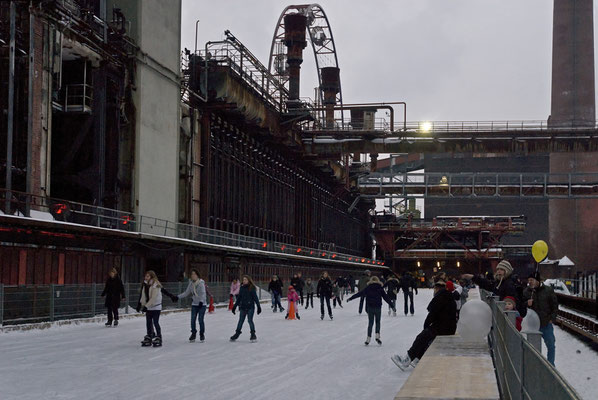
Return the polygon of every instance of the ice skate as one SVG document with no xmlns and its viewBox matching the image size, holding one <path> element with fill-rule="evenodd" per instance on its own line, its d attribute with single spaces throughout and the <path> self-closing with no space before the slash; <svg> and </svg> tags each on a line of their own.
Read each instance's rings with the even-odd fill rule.
<svg viewBox="0 0 598 400">
<path fill-rule="evenodd" d="M 114 322 L 114 327 L 117 327 L 119 323 L 118 319 L 117 321 L 116 319 Z"/>
<path fill-rule="evenodd" d="M 106 327 L 111 327 L 112 325 L 112 321 L 107 321 L 105 324 Z"/>
<path fill-rule="evenodd" d="M 321 320 L 325 319 L 324 318 L 324 314 L 321 315 Z"/>
<path fill-rule="evenodd" d="M 414 368 L 416 367 L 419 362 L 419 360 L 420 359 L 416 358 L 415 359 L 411 361 L 410 365 Z"/>
<path fill-rule="evenodd" d="M 152 341 L 153 348 L 154 347 L 161 347 L 162 345 L 162 340 L 161 336 L 156 336 Z"/>
<path fill-rule="evenodd" d="M 300 320 L 300 317 L 298 313 L 296 315 L 297 320 Z"/>
<path fill-rule="evenodd" d="M 329 316 L 330 320 L 333 320 L 333 317 L 331 313 Z"/>
<path fill-rule="evenodd" d="M 380 337 L 380 334 L 378 333 L 377 332 L 376 337 L 375 339 L 379 346 L 383 345 L 382 344 Z"/>
<path fill-rule="evenodd" d="M 236 331 L 234 335 L 230 337 L 230 341 L 232 342 L 236 341 L 239 337 L 241 333 L 240 331 Z"/>
<path fill-rule="evenodd" d="M 202 344 L 205 340 L 205 336 L 204 333 L 201 333 L 200 331 L 200 341 Z"/>
<path fill-rule="evenodd" d="M 391 359 L 401 370 L 406 371 L 407 369 L 410 365 L 412 361 L 408 355 L 406 355 L 402 357 L 398 355 L 392 355 Z"/>
<path fill-rule="evenodd" d="M 152 345 L 152 340 L 151 336 L 148 335 L 147 334 L 141 342 L 142 347 L 148 347 Z"/>
<path fill-rule="evenodd" d="M 195 342 L 196 338 L 196 332 L 194 331 L 192 331 L 190 338 L 189 336 L 189 341 L 191 342 Z"/>
<path fill-rule="evenodd" d="M 253 344 L 254 343 L 257 341 L 257 337 L 255 333 L 256 332 L 251 332 L 250 340 Z"/>
<path fill-rule="evenodd" d="M 367 346 L 368 346 L 371 340 L 371 338 L 369 335 L 364 343 L 366 347 Z"/>
</svg>

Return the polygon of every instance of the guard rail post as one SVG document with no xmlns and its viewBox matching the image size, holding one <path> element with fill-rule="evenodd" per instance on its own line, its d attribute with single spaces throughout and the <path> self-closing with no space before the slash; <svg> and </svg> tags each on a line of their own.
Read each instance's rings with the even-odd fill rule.
<svg viewBox="0 0 598 400">
<path fill-rule="evenodd" d="M 3 320 L 4 302 L 4 285 L 0 283 L 0 327 L 3 326 Z"/>
<path fill-rule="evenodd" d="M 52 284 L 50 286 L 50 321 L 54 321 L 54 316 L 55 290 L 55 286 L 56 285 Z"/>
<path fill-rule="evenodd" d="M 92 283 L 91 288 L 91 316 L 94 317 L 96 313 L 96 283 Z"/>
</svg>

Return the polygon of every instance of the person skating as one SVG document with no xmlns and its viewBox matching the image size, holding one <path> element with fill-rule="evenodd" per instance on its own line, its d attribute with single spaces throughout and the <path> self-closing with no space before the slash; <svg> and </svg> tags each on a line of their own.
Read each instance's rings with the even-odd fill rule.
<svg viewBox="0 0 598 400">
<path fill-rule="evenodd" d="M 390 275 L 383 287 L 387 289 L 388 298 L 392 301 L 389 305 L 388 315 L 390 316 L 392 311 L 392 316 L 396 316 L 396 305 L 397 295 L 400 290 L 400 283 L 398 279 L 394 275 Z"/>
<path fill-rule="evenodd" d="M 401 288 L 403 292 L 404 298 L 404 315 L 408 316 L 408 311 L 413 316 L 415 311 L 414 306 L 414 291 L 416 295 L 418 294 L 417 287 L 417 283 L 413 276 L 406 271 L 405 270 L 401 278 Z"/>
<path fill-rule="evenodd" d="M 434 339 L 439 335 L 454 335 L 456 330 L 456 306 L 453 295 L 446 290 L 446 284 L 443 280 L 437 279 L 434 285 L 434 296 L 428 306 L 428 315 L 425 321 L 423 330 L 416 338 L 405 356 L 394 355 L 390 358 L 400 369 L 405 370 L 410 366 L 415 366 L 424 354 Z"/>
<path fill-rule="evenodd" d="M 333 306 L 335 309 L 338 302 L 339 307 L 343 309 L 342 302 L 342 290 L 343 290 L 339 284 L 335 282 L 333 285 L 332 296 L 333 294 Z"/>
<path fill-rule="evenodd" d="M 255 285 L 250 277 L 245 274 L 242 279 L 242 283 L 237 300 L 233 308 L 232 313 L 235 314 L 238 307 L 239 309 L 239 319 L 235 334 L 230 339 L 230 341 L 236 341 L 242 332 L 242 328 L 246 318 L 250 327 L 250 341 L 254 343 L 257 339 L 253 319 L 256 306 L 258 316 L 261 312 L 261 306 L 257 294 Z"/>
<path fill-rule="evenodd" d="M 300 316 L 298 310 L 298 306 L 300 298 L 299 297 L 294 287 L 291 285 L 288 289 L 287 296 L 288 306 L 288 310 L 285 319 L 288 319 L 289 315 L 289 312 L 291 308 L 291 304 L 293 304 L 295 311 L 295 315 L 298 320 L 300 320 Z"/>
<path fill-rule="evenodd" d="M 118 326 L 119 320 L 119 316 L 118 312 L 121 299 L 125 301 L 125 293 L 124 286 L 115 268 L 111 268 L 108 275 L 103 292 L 102 292 L 101 296 L 106 297 L 105 301 L 105 305 L 107 309 L 107 317 L 108 319 L 105 325 L 108 327 L 112 326 L 114 320 L 114 327 Z"/>
<path fill-rule="evenodd" d="M 236 300 L 237 295 L 238 296 L 240 288 L 240 284 L 239 279 L 235 278 L 234 278 L 231 283 L 230 290 L 230 296 L 232 296 L 233 300 L 233 304 Z"/>
<path fill-rule="evenodd" d="M 526 305 L 537 313 L 540 319 L 540 330 L 547 349 L 547 359 L 553 365 L 555 365 L 555 339 L 553 323 L 556 321 L 558 310 L 558 300 L 553 288 L 545 285 L 542 281 L 538 271 L 528 277 L 528 286 L 523 293 L 523 298 Z"/>
<path fill-rule="evenodd" d="M 320 300 L 321 319 L 324 320 L 324 303 L 326 303 L 328 314 L 331 320 L 333 319 L 332 311 L 330 303 L 330 299 L 332 294 L 332 282 L 325 270 L 322 274 L 317 286 L 317 295 Z"/>
<path fill-rule="evenodd" d="M 197 332 L 196 325 L 196 320 L 199 320 L 200 332 L 200 342 L 204 342 L 205 338 L 205 327 L 204 318 L 207 306 L 206 286 L 204 280 L 200 278 L 198 270 L 192 268 L 190 275 L 189 283 L 185 291 L 177 296 L 172 297 L 174 301 L 178 301 L 178 299 L 187 297 L 191 295 L 192 296 L 191 317 L 191 335 L 188 340 L 191 342 L 195 341 Z"/>
<path fill-rule="evenodd" d="M 306 282 L 305 287 L 304 289 L 306 293 L 305 306 L 306 309 L 309 308 L 311 301 L 311 305 L 312 309 L 314 308 L 313 301 L 314 294 L 316 291 L 316 283 L 312 282 L 311 278 L 308 278 Z"/>
<path fill-rule="evenodd" d="M 371 277 L 371 272 L 370 270 L 366 270 L 365 269 L 364 274 L 361 278 L 358 283 L 358 291 L 361 291 L 365 289 Z M 363 306 L 365 299 L 361 297 L 359 305 L 359 314 L 361 314 L 363 310 Z M 367 313 L 367 308 L 366 311 Z"/>
<path fill-rule="evenodd" d="M 140 300 L 140 306 L 142 307 L 142 311 L 146 313 L 146 335 L 141 345 L 145 346 L 153 345 L 155 347 L 162 346 L 162 341 L 161 328 L 159 322 L 162 306 L 162 286 L 157 277 L 154 271 L 150 270 L 146 272 L 142 286 Z M 154 334 L 154 327 L 155 329 L 155 337 Z"/>
<path fill-rule="evenodd" d="M 284 309 L 281 304 L 282 288 L 282 282 L 277 275 L 273 275 L 268 287 L 268 291 L 272 294 L 273 298 L 273 312 L 276 312 L 278 306 L 279 311 L 283 313 Z"/>
<path fill-rule="evenodd" d="M 382 344 L 380 336 L 381 313 L 382 305 L 382 299 L 388 303 L 390 307 L 393 307 L 391 299 L 384 289 L 383 286 L 378 277 L 374 276 L 373 275 L 365 289 L 351 296 L 347 301 L 348 302 L 358 297 L 366 299 L 366 309 L 368 316 L 367 338 L 364 345 L 368 346 L 371 340 L 372 328 L 375 322 L 375 341 L 380 345 Z"/>
</svg>

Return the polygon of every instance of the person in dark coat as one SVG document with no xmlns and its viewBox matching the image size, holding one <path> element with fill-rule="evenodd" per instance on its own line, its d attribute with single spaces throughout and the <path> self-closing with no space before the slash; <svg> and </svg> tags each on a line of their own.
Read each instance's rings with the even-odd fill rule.
<svg viewBox="0 0 598 400">
<path fill-rule="evenodd" d="M 107 281 L 106 281 L 104 289 L 101 295 L 102 297 L 106 297 L 105 301 L 105 305 L 107 309 L 108 320 L 106 324 L 107 327 L 112 326 L 114 320 L 114 327 L 118 326 L 119 316 L 118 311 L 121 299 L 125 300 L 125 289 L 116 269 L 112 268 L 109 272 Z"/>
<path fill-rule="evenodd" d="M 268 291 L 272 294 L 273 300 L 273 312 L 277 312 L 277 306 L 281 312 L 285 311 L 281 304 L 282 288 L 282 282 L 277 275 L 274 275 L 268 286 Z"/>
<path fill-rule="evenodd" d="M 361 291 L 365 289 L 372 275 L 370 270 L 365 270 L 363 276 L 359 279 L 358 286 L 358 291 Z M 360 298 L 359 310 L 359 314 L 361 314 L 363 310 L 364 298 Z M 366 307 L 366 311 L 367 313 L 367 309 Z"/>
<path fill-rule="evenodd" d="M 390 358 L 400 369 L 405 370 L 410 366 L 414 367 L 424 354 L 434 339 L 439 335 L 454 335 L 456 330 L 457 323 L 456 318 L 456 304 L 453 295 L 446 290 L 446 283 L 440 279 L 435 281 L 434 290 L 434 296 L 428 306 L 428 314 L 424 324 L 424 329 L 416 338 L 411 347 L 405 356 L 394 355 Z"/>
<path fill-rule="evenodd" d="M 372 328 L 375 323 L 376 342 L 380 345 L 382 344 L 380 336 L 380 326 L 382 303 L 382 299 L 388 303 L 391 308 L 392 306 L 392 301 L 385 291 L 381 282 L 378 277 L 374 276 L 373 275 L 365 289 L 351 296 L 347 301 L 348 302 L 356 298 L 366 298 L 366 308 L 368 315 L 368 321 L 367 338 L 365 342 L 366 347 L 370 343 L 371 339 Z"/>
<path fill-rule="evenodd" d="M 388 297 L 392 301 L 389 305 L 389 309 L 388 313 L 390 316 L 392 311 L 395 317 L 396 315 L 396 305 L 397 295 L 400 290 L 400 283 L 398 279 L 393 275 L 389 275 L 389 276 L 383 287 L 387 290 Z"/>
<path fill-rule="evenodd" d="M 494 279 L 485 278 L 481 276 L 475 276 L 471 274 L 466 274 L 462 275 L 462 279 L 470 279 L 481 288 L 490 292 L 499 297 L 502 302 L 505 297 L 509 296 L 517 299 L 518 301 L 517 285 L 512 276 L 513 272 L 513 267 L 507 260 L 503 260 L 498 263 L 494 277 Z"/>
<path fill-rule="evenodd" d="M 333 289 L 332 286 L 332 282 L 327 272 L 324 271 L 318 283 L 317 288 L 317 295 L 320 299 L 321 319 L 324 320 L 324 303 L 326 302 L 328 313 L 331 320 L 333 319 L 332 311 L 330 301 L 332 294 Z"/>
<path fill-rule="evenodd" d="M 528 286 L 523 293 L 523 298 L 526 305 L 537 313 L 540 319 L 540 330 L 547 349 L 547 359 L 553 366 L 555 363 L 555 338 L 553 325 L 556 321 L 558 310 L 558 299 L 552 287 L 545 285 L 542 281 L 539 272 L 535 271 L 528 279 Z"/>
<path fill-rule="evenodd" d="M 229 339 L 232 341 L 236 341 L 242 332 L 241 330 L 246 318 L 247 318 L 251 334 L 250 341 L 254 342 L 257 340 L 253 318 L 256 306 L 258 316 L 261 312 L 261 306 L 257 294 L 255 285 L 249 276 L 245 275 L 242 279 L 242 283 L 237 300 L 233 306 L 232 313 L 235 314 L 238 307 L 240 311 L 239 319 L 235 334 Z"/>
<path fill-rule="evenodd" d="M 404 298 L 404 314 L 408 316 L 408 310 L 412 316 L 414 314 L 414 291 L 416 295 L 418 294 L 417 287 L 417 283 L 413 276 L 406 271 L 404 271 L 401 280 L 401 289 L 403 290 Z M 410 304 L 408 307 L 408 302 Z"/>
<path fill-rule="evenodd" d="M 304 294 L 305 282 L 302 278 L 302 273 L 300 272 L 299 271 L 297 275 L 298 277 L 298 285 L 299 285 L 297 289 L 300 299 L 300 304 L 303 305 L 304 303 Z"/>
</svg>

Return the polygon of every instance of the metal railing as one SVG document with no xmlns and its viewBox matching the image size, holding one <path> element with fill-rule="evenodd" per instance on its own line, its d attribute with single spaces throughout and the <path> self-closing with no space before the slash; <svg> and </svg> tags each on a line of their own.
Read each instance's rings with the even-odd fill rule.
<svg viewBox="0 0 598 400">
<path fill-rule="evenodd" d="M 13 325 L 80 318 L 87 318 L 106 313 L 105 298 L 101 296 L 105 284 L 93 284 L 83 285 L 38 285 L 16 286 L 0 285 L 0 325 Z M 125 300 L 121 301 L 120 309 L 122 314 L 136 313 L 135 308 L 138 302 L 140 289 L 140 283 L 125 283 Z M 230 283 L 207 283 L 208 289 L 213 298 L 215 304 L 229 303 Z M 173 302 L 164 294 L 162 305 L 164 310 L 184 308 L 191 307 L 191 297 L 181 299 L 177 302 Z M 188 282 L 164 282 L 162 284 L 165 290 L 174 295 L 181 293 L 186 289 Z M 259 299 L 269 299 L 271 295 L 267 292 L 268 282 L 256 282 Z"/>
<path fill-rule="evenodd" d="M 198 226 L 174 222 L 147 216 L 74 202 L 61 200 L 14 191 L 0 190 L 0 199 L 9 197 L 10 207 L 9 215 L 17 212 L 19 216 L 29 215 L 33 218 L 73 223 L 84 225 L 165 237 L 184 239 L 205 244 L 250 250 L 256 250 L 273 253 L 355 263 L 359 262 L 365 266 L 383 266 L 382 262 L 377 261 L 354 254 L 349 254 L 336 251 L 336 246 L 329 244 L 320 243 L 317 248 L 300 246 L 273 240 L 274 232 L 262 238 L 242 235 Z M 1 202 L 0 209 L 6 213 L 3 207 L 5 202 Z"/>
<path fill-rule="evenodd" d="M 541 332 L 525 332 L 521 333 L 516 329 L 514 324 L 515 312 L 504 312 L 504 303 L 484 290 L 480 290 L 481 298 L 490 305 L 492 312 L 492 329 L 489 335 L 489 339 L 497 376 L 503 399 L 508 400 L 535 400 L 540 399 L 563 400 L 580 400 L 582 399 L 560 373 L 541 355 Z"/>
</svg>

